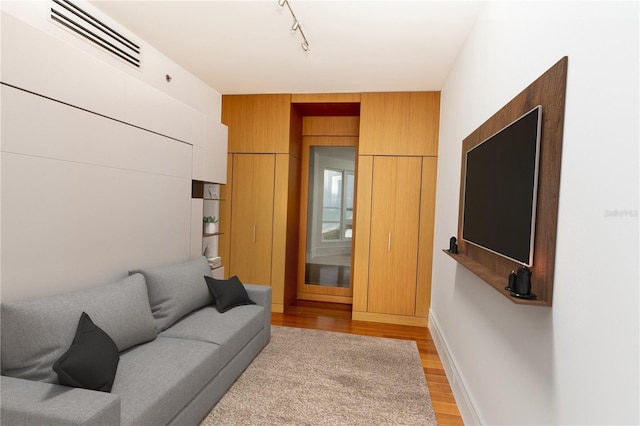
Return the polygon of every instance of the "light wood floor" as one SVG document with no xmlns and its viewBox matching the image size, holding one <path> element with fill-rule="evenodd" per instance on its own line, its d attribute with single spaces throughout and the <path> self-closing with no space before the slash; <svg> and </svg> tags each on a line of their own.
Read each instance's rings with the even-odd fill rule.
<svg viewBox="0 0 640 426">
<path fill-rule="evenodd" d="M 437 420 L 440 425 L 464 425 L 460 415 L 442 364 L 428 329 L 419 327 L 394 325 L 351 320 L 351 305 L 345 305 L 302 301 L 298 301 L 297 305 L 288 308 L 286 314 L 272 313 L 272 324 L 274 325 L 322 330 L 381 337 L 414 340 L 417 344 Z"/>
</svg>

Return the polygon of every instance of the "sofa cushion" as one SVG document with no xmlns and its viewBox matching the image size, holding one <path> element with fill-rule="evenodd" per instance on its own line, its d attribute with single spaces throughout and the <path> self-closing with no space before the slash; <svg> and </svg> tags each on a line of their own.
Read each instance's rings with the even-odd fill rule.
<svg viewBox="0 0 640 426">
<path fill-rule="evenodd" d="M 255 304 L 255 302 L 250 299 L 245 288 L 236 275 L 227 280 L 220 280 L 210 277 L 204 276 L 207 286 L 215 301 L 215 305 L 218 311 L 223 313 L 235 307 L 245 305 Z"/>
<path fill-rule="evenodd" d="M 159 336 L 202 341 L 220 344 L 222 366 L 224 366 L 255 336 L 264 328 L 264 308 L 257 305 L 246 305 L 237 307 L 225 313 L 221 313 L 212 307 L 205 307 L 191 314 L 160 334 Z"/>
<path fill-rule="evenodd" d="M 211 270 L 205 256 L 181 263 L 151 268 L 140 269 L 129 273 L 140 272 L 145 276 L 152 312 L 156 322 L 157 331 L 159 332 L 169 327 L 185 315 L 199 308 L 213 303 L 213 299 L 208 290 L 203 276 L 211 276 Z"/>
<path fill-rule="evenodd" d="M 73 343 L 69 349 L 53 364 L 53 369 L 58 375 L 59 383 L 63 385 L 107 392 L 111 390 L 116 372 L 119 359 L 118 348 L 110 337 L 101 329 L 95 325 L 84 311 L 80 318 Z"/>
<path fill-rule="evenodd" d="M 165 425 L 217 375 L 221 368 L 219 346 L 210 343 L 160 337 L 153 341 L 131 349 L 122 354 L 111 393 L 119 395 L 121 399 L 121 425 Z"/>
<path fill-rule="evenodd" d="M 90 391 L 47 383 L 25 380 L 4 376 L 0 376 L 1 425 L 22 425 L 26 426 L 37 425 L 72 425 L 95 426 L 120 425 L 120 396 L 111 393 Z"/>
<path fill-rule="evenodd" d="M 92 318 L 93 322 L 111 337 L 120 352 L 133 346 L 154 339 L 157 335 L 153 317 L 150 309 L 144 277 L 138 274 L 126 278 L 118 282 L 80 291 L 43 298 L 14 302 L 8 302 L 0 304 L 1 314 L 2 374 L 24 379 L 57 383 L 57 376 L 51 367 L 72 344 L 80 315 L 84 311 Z"/>
</svg>

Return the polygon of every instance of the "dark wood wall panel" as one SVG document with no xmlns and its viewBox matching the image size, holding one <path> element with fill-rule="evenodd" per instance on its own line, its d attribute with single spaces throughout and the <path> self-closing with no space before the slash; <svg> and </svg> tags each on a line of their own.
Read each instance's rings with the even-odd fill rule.
<svg viewBox="0 0 640 426">
<path fill-rule="evenodd" d="M 498 291 L 516 303 L 552 306 L 558 208 L 565 100 L 568 58 L 564 57 L 478 128 L 463 140 L 458 231 L 459 254 L 451 256 L 479 276 Z M 536 299 L 528 300 L 511 297 L 505 289 L 510 271 L 519 269 L 519 264 L 483 249 L 466 243 L 462 239 L 462 209 L 464 192 L 465 160 L 465 153 L 533 108 L 538 105 L 542 105 L 542 123 L 535 239 L 532 271 L 532 293 L 536 295 Z"/>
</svg>

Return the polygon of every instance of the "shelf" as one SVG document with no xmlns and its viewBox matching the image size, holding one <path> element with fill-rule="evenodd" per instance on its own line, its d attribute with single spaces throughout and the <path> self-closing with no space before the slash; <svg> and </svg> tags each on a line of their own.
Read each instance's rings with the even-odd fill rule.
<svg viewBox="0 0 640 426">
<path fill-rule="evenodd" d="M 219 232 L 215 232 L 217 233 L 203 233 L 203 238 L 222 235 L 225 233 Z"/>
<path fill-rule="evenodd" d="M 549 303 L 543 300 L 537 299 L 523 299 L 514 297 L 510 295 L 509 291 L 504 290 L 508 283 L 508 277 L 499 275 L 480 263 L 463 254 L 456 254 L 450 253 L 447 249 L 443 249 L 443 252 L 455 260 L 460 264 L 483 280 L 500 293 L 514 303 L 526 305 L 545 306 L 549 306 Z"/>
</svg>

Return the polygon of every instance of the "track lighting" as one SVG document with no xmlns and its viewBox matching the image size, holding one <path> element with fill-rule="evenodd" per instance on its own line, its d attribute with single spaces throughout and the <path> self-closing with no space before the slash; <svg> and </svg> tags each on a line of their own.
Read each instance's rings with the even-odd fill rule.
<svg viewBox="0 0 640 426">
<path fill-rule="evenodd" d="M 288 0 L 278 0 L 278 6 L 282 8 L 285 4 L 289 10 L 291 14 L 293 19 L 293 23 L 291 27 L 291 31 L 300 33 L 303 39 L 303 41 L 301 44 L 302 49 L 306 52 L 310 52 L 310 46 L 308 41 L 303 31 L 299 21 L 296 17 L 290 5 Z"/>
</svg>

